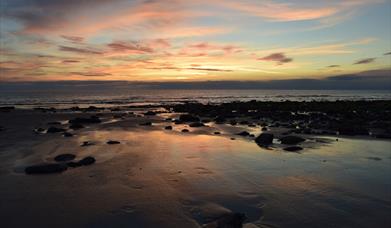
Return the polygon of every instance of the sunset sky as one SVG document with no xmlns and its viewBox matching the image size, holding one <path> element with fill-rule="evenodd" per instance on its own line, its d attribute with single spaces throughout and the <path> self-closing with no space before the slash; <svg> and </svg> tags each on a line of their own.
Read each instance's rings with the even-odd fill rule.
<svg viewBox="0 0 391 228">
<path fill-rule="evenodd" d="M 302 78 L 321 78 L 335 75 L 355 73 L 364 71 L 391 68 L 391 0 L 385 0 L 300 1 L 224 0 L 83 0 L 1 0 L 0 27 L 0 81 L 88 80 L 171 81 L 234 80 L 268 80 Z"/>
</svg>

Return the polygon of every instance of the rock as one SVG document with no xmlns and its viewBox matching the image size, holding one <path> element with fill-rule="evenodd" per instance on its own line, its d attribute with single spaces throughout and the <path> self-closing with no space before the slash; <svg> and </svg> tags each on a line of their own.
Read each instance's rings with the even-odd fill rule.
<svg viewBox="0 0 391 228">
<path fill-rule="evenodd" d="M 49 125 L 61 125 L 61 122 L 55 121 L 51 122 L 46 123 Z"/>
<path fill-rule="evenodd" d="M 168 130 L 172 130 L 174 128 L 171 126 L 167 126 L 163 129 Z"/>
<path fill-rule="evenodd" d="M 205 123 L 210 123 L 212 121 L 209 119 L 204 119 L 200 122 Z"/>
<path fill-rule="evenodd" d="M 367 159 L 377 161 L 381 161 L 382 159 L 378 157 L 367 157 Z"/>
<path fill-rule="evenodd" d="M 243 131 L 239 133 L 236 135 L 245 136 L 249 136 L 250 135 L 249 132 L 245 131 Z"/>
<path fill-rule="evenodd" d="M 249 134 L 249 137 L 255 137 L 255 135 L 253 134 Z"/>
<path fill-rule="evenodd" d="M 91 116 L 90 118 L 77 118 L 67 121 L 71 124 L 92 124 L 101 123 L 101 121 L 99 117 L 95 116 Z"/>
<path fill-rule="evenodd" d="M 63 164 L 43 164 L 39 165 L 35 165 L 25 168 L 25 173 L 28 174 L 45 174 L 56 173 L 60 173 L 66 170 L 67 168 L 67 166 Z"/>
<path fill-rule="evenodd" d="M 280 140 L 282 144 L 293 145 L 300 143 L 305 141 L 305 139 L 298 136 L 286 136 L 281 138 L 280 139 Z"/>
<path fill-rule="evenodd" d="M 77 123 L 73 124 L 72 124 L 68 127 L 73 130 L 77 130 L 85 127 L 81 124 Z"/>
<path fill-rule="evenodd" d="M 179 121 L 184 122 L 200 122 L 200 118 L 196 116 L 189 114 L 182 114 L 181 116 L 180 114 Z"/>
<path fill-rule="evenodd" d="M 85 166 L 90 165 L 94 163 L 96 162 L 94 161 L 96 161 L 94 157 L 89 156 L 87 157 L 86 157 L 79 161 L 80 164 Z"/>
<path fill-rule="evenodd" d="M 221 133 L 217 131 L 213 133 L 216 135 L 220 135 Z"/>
<path fill-rule="evenodd" d="M 226 122 L 226 119 L 224 117 L 220 116 L 219 116 L 215 118 L 214 121 L 216 124 L 222 124 Z"/>
<path fill-rule="evenodd" d="M 190 131 L 188 129 L 184 129 L 180 132 L 184 132 L 185 133 Z"/>
<path fill-rule="evenodd" d="M 82 147 L 94 145 L 95 144 L 89 141 L 84 141 L 81 145 Z"/>
<path fill-rule="evenodd" d="M 156 114 L 156 113 L 152 111 L 147 111 L 149 112 L 145 112 L 144 115 L 147 116 L 155 116 Z"/>
<path fill-rule="evenodd" d="M 188 125 L 191 127 L 201 127 L 205 126 L 203 123 L 199 122 L 195 122 Z"/>
<path fill-rule="evenodd" d="M 93 157 L 90 156 L 86 157 L 77 162 L 68 162 L 67 165 L 68 166 L 73 168 L 83 166 L 87 166 L 92 164 L 96 161 L 94 157 Z"/>
<path fill-rule="evenodd" d="M 38 133 L 42 133 L 46 130 L 42 128 L 36 128 L 35 130 L 34 128 L 34 132 Z"/>
<path fill-rule="evenodd" d="M 53 127 L 49 127 L 47 130 L 47 133 L 54 133 L 63 132 L 66 130 L 62 128 Z"/>
<path fill-rule="evenodd" d="M 139 124 L 142 126 L 152 126 L 152 122 L 146 122 L 144 123 Z"/>
<path fill-rule="evenodd" d="M 107 144 L 112 145 L 116 144 L 120 144 L 120 142 L 118 141 L 109 140 L 108 142 L 107 140 Z"/>
<path fill-rule="evenodd" d="M 261 130 L 264 131 L 268 131 L 268 128 L 266 127 L 262 127 Z"/>
<path fill-rule="evenodd" d="M 73 154 L 59 154 L 61 155 L 57 155 L 54 159 L 55 161 L 60 162 L 70 161 L 74 159 L 75 159 L 76 156 Z"/>
<path fill-rule="evenodd" d="M 232 121 L 231 119 L 230 124 L 233 126 L 237 125 L 237 121 L 233 120 Z"/>
<path fill-rule="evenodd" d="M 245 121 L 240 121 L 239 124 L 244 125 L 249 125 L 250 123 L 249 122 L 244 120 Z"/>
<path fill-rule="evenodd" d="M 246 215 L 242 213 L 230 213 L 222 216 L 215 221 L 207 224 L 203 227 L 208 228 L 242 228 L 243 226 L 244 221 L 247 219 Z"/>
<path fill-rule="evenodd" d="M 15 107 L 13 106 L 2 106 L 1 108 L 0 106 L 0 111 L 4 112 L 8 112 L 15 109 Z"/>
<path fill-rule="evenodd" d="M 284 150 L 287 151 L 291 152 L 295 152 L 303 150 L 303 148 L 298 146 L 291 146 L 289 147 L 285 147 Z"/>
<path fill-rule="evenodd" d="M 63 135 L 65 137 L 73 137 L 73 134 L 68 132 L 64 132 Z"/>
<path fill-rule="evenodd" d="M 274 135 L 269 133 L 261 133 L 255 140 L 256 143 L 261 146 L 267 146 L 272 144 L 273 142 Z"/>
<path fill-rule="evenodd" d="M 74 168 L 79 167 L 83 165 L 79 163 L 81 162 L 69 162 L 68 161 L 67 166 L 70 167 Z"/>
</svg>

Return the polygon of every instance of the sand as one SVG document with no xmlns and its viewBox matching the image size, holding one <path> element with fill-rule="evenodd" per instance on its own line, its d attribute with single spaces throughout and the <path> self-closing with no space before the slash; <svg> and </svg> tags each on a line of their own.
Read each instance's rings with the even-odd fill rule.
<svg viewBox="0 0 391 228">
<path fill-rule="evenodd" d="M 3 129 L 0 133 L 0 194 L 1 198 L 0 211 L 4 227 L 200 227 L 216 227 L 213 222 L 223 215 L 234 212 L 247 214 L 243 227 L 388 227 L 391 223 L 389 216 L 391 205 L 391 162 L 391 141 L 352 137 L 301 135 L 307 140 L 299 145 L 305 149 L 298 153 L 286 152 L 278 141 L 268 148 L 260 148 L 251 137 L 243 137 L 235 134 L 245 130 L 256 136 L 262 132 L 260 126 L 237 125 L 206 123 L 206 127 L 192 128 L 185 124 L 175 124 L 165 119 L 178 117 L 177 113 L 164 113 L 154 116 L 141 115 L 145 110 L 118 112 L 87 112 L 58 111 L 54 113 L 35 110 L 13 110 L 9 112 L 0 112 L 0 125 Z M 96 164 L 68 169 L 62 173 L 41 175 L 25 175 L 24 170 L 27 166 L 43 163 L 54 163 L 54 156 L 66 153 L 76 154 L 76 160 L 92 155 L 96 160 Z M 74 137 L 63 137 L 61 133 L 36 133 L 32 129 L 49 127 L 48 122 L 58 121 L 62 124 L 52 126 L 68 129 L 67 121 L 76 117 L 88 117 L 97 113 L 103 122 L 96 124 L 86 124 L 84 129 L 69 131 Z M 277 135 L 284 132 L 284 128 L 276 128 L 271 131 Z M 121 143 L 112 145 L 106 144 L 110 139 Z M 81 146 L 85 141 L 92 142 L 90 146 Z M 150 121 L 153 126 L 139 126 Z M 173 130 L 164 130 L 167 125 L 173 126 Z M 186 134 L 181 129 L 190 129 Z"/>
</svg>

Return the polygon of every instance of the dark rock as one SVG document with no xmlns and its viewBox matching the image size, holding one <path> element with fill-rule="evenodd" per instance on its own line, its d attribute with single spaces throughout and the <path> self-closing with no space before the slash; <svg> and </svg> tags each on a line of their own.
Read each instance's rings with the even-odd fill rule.
<svg viewBox="0 0 391 228">
<path fill-rule="evenodd" d="M 281 138 L 280 139 L 280 140 L 282 144 L 293 145 L 300 143 L 305 141 L 305 139 L 298 136 L 286 136 Z"/>
<path fill-rule="evenodd" d="M 73 134 L 68 132 L 64 132 L 63 135 L 65 137 L 73 137 Z"/>
<path fill-rule="evenodd" d="M 70 167 L 74 168 L 79 167 L 83 165 L 79 162 L 68 162 L 67 165 L 69 167 Z"/>
<path fill-rule="evenodd" d="M 92 124 L 101 123 L 101 121 L 99 117 L 95 116 L 91 116 L 90 118 L 77 118 L 70 120 L 69 119 L 69 123 L 74 124 Z"/>
<path fill-rule="evenodd" d="M 216 135 L 220 135 L 221 133 L 217 131 L 213 133 Z"/>
<path fill-rule="evenodd" d="M 215 221 L 211 223 L 210 223 L 206 226 L 207 228 L 209 224 L 210 227 L 223 228 L 242 228 L 243 226 L 244 221 L 247 219 L 246 215 L 242 213 L 230 213 L 222 216 Z"/>
<path fill-rule="evenodd" d="M 163 129 L 168 130 L 172 130 L 174 128 L 171 126 L 167 126 Z"/>
<path fill-rule="evenodd" d="M 35 130 L 34 128 L 34 132 L 38 133 L 42 133 L 46 130 L 42 128 L 36 128 Z"/>
<path fill-rule="evenodd" d="M 249 132 L 245 131 L 243 131 L 239 133 L 236 135 L 245 136 L 249 136 L 250 135 Z"/>
<path fill-rule="evenodd" d="M 61 122 L 55 121 L 51 122 L 46 123 L 49 125 L 61 125 Z"/>
<path fill-rule="evenodd" d="M 264 131 L 268 131 L 268 128 L 266 127 L 262 127 L 261 130 Z"/>
<path fill-rule="evenodd" d="M 77 130 L 85 127 L 81 124 L 77 123 L 73 124 L 72 124 L 68 127 L 73 130 Z"/>
<path fill-rule="evenodd" d="M 233 126 L 237 125 L 237 121 L 233 120 L 232 121 L 231 119 L 230 124 Z"/>
<path fill-rule="evenodd" d="M 108 143 L 106 144 L 112 145 L 116 144 L 120 144 L 120 142 L 119 141 L 110 140 L 106 142 Z"/>
<path fill-rule="evenodd" d="M 304 149 L 303 148 L 298 146 L 292 146 L 284 148 L 285 151 L 294 152 L 300 151 Z"/>
<path fill-rule="evenodd" d="M 142 126 L 152 126 L 152 122 L 146 122 L 144 123 L 139 124 Z"/>
<path fill-rule="evenodd" d="M 249 134 L 249 137 L 255 137 L 255 135 L 253 134 Z"/>
<path fill-rule="evenodd" d="M 200 122 L 205 123 L 210 123 L 212 121 L 209 119 L 204 119 Z"/>
<path fill-rule="evenodd" d="M 200 118 L 196 116 L 189 114 L 182 114 L 181 116 L 180 114 L 179 120 L 182 122 L 199 122 L 200 120 Z"/>
<path fill-rule="evenodd" d="M 40 165 L 36 165 L 25 168 L 25 173 L 28 174 L 42 174 L 59 173 L 65 171 L 67 168 L 67 166 L 63 164 L 42 164 Z"/>
<path fill-rule="evenodd" d="M 80 145 L 83 147 L 87 146 L 91 146 L 95 144 L 94 143 L 89 141 L 85 141 Z"/>
<path fill-rule="evenodd" d="M 188 125 L 191 127 L 201 127 L 205 126 L 203 123 L 199 122 L 195 122 Z"/>
<path fill-rule="evenodd" d="M 54 133 L 63 132 L 66 130 L 62 128 L 53 127 L 49 127 L 47 130 L 47 133 Z"/>
<path fill-rule="evenodd" d="M 149 112 L 145 112 L 144 115 L 147 116 L 154 116 L 158 113 L 156 113 L 152 111 L 147 111 Z"/>
<path fill-rule="evenodd" d="M 13 106 L 2 106 L 1 108 L 0 106 L 0 111 L 4 112 L 8 112 L 15 109 L 15 107 Z"/>
<path fill-rule="evenodd" d="M 220 116 L 219 116 L 215 118 L 214 121 L 216 124 L 223 124 L 227 121 L 226 120 L 224 117 Z"/>
<path fill-rule="evenodd" d="M 184 129 L 180 132 L 189 132 L 189 130 L 188 129 Z"/>
<path fill-rule="evenodd" d="M 261 133 L 255 140 L 256 143 L 261 146 L 267 146 L 272 144 L 273 142 L 274 135 L 269 133 Z"/>
<path fill-rule="evenodd" d="M 94 163 L 96 162 L 94 161 L 96 161 L 94 157 L 89 156 L 87 157 L 86 157 L 79 161 L 80 164 L 85 166 L 90 165 Z"/>
<path fill-rule="evenodd" d="M 74 159 L 75 159 L 76 156 L 73 154 L 59 154 L 61 155 L 57 155 L 54 159 L 55 161 L 60 162 L 70 161 Z"/>
<path fill-rule="evenodd" d="M 251 124 L 247 121 L 239 121 L 241 122 L 238 124 L 245 125 Z"/>
</svg>

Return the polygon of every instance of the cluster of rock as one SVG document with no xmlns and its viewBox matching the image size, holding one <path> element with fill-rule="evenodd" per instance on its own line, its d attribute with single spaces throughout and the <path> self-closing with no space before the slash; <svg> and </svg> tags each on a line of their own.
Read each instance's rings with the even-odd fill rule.
<svg viewBox="0 0 391 228">
<path fill-rule="evenodd" d="M 48 163 L 35 165 L 26 167 L 25 169 L 25 173 L 28 174 L 43 174 L 60 173 L 66 171 L 69 167 L 76 168 L 74 167 L 87 166 L 92 164 L 96 161 L 94 157 L 88 156 L 78 161 L 72 161 L 77 157 L 73 154 L 60 154 L 54 158 L 55 163 Z"/>
</svg>

